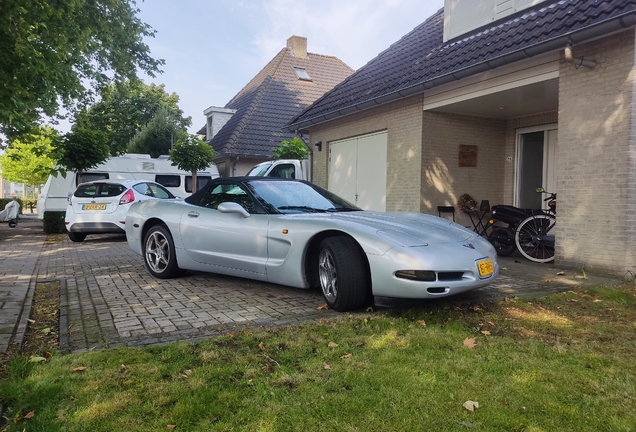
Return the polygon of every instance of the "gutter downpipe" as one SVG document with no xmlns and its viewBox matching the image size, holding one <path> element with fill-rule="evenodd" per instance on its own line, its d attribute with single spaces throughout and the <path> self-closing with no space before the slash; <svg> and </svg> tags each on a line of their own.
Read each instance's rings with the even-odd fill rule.
<svg viewBox="0 0 636 432">
<path fill-rule="evenodd" d="M 546 53 L 574 43 L 580 43 L 600 37 L 634 26 L 636 22 L 636 12 L 631 12 L 569 34 L 563 35 L 551 40 L 509 53 L 503 56 L 440 76 L 431 79 L 386 95 L 381 96 L 346 107 L 295 124 L 291 124 L 286 127 L 287 131 L 301 130 L 309 126 L 318 124 L 378 105 L 396 100 L 405 98 L 429 89 L 508 64 L 527 58 Z M 573 58 L 573 62 L 579 62 L 578 66 L 592 67 L 596 66 L 596 61 Z"/>
<path fill-rule="evenodd" d="M 240 156 L 237 156 L 232 166 L 232 177 L 235 177 L 236 175 L 236 166 L 240 158 Z"/>
<path fill-rule="evenodd" d="M 564 50 L 565 61 L 569 63 L 574 64 L 576 69 L 582 66 L 586 67 L 591 69 L 595 67 L 597 63 L 593 60 L 586 60 L 583 58 L 574 58 L 572 54 L 572 47 L 570 43 L 568 43 Z"/>
</svg>

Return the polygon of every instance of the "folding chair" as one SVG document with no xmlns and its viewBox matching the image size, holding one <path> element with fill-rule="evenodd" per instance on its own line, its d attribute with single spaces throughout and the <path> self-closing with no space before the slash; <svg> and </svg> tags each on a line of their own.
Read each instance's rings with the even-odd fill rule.
<svg viewBox="0 0 636 432">
<path fill-rule="evenodd" d="M 439 217 L 442 217 L 442 214 L 446 214 L 450 213 L 452 215 L 452 219 L 455 223 L 455 207 L 453 206 L 438 206 L 437 208 Z"/>
</svg>

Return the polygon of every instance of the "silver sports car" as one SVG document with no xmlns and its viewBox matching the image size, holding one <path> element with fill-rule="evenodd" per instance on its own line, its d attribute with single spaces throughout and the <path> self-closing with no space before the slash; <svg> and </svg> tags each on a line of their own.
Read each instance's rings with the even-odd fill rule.
<svg viewBox="0 0 636 432">
<path fill-rule="evenodd" d="M 180 275 L 185 270 L 205 271 L 266 281 L 301 288 L 320 287 L 330 308 L 340 312 L 360 308 L 373 295 L 377 301 L 385 302 L 389 298 L 425 299 L 451 295 L 487 285 L 494 280 L 499 271 L 495 250 L 486 240 L 460 225 L 438 217 L 414 213 L 389 213 L 364 211 L 316 185 L 303 181 L 258 177 L 234 177 L 214 179 L 192 196 L 183 200 L 153 200 L 134 204 L 127 213 L 125 226 L 128 243 L 135 252 L 143 256 L 148 271 L 157 278 L 170 278 Z"/>
</svg>

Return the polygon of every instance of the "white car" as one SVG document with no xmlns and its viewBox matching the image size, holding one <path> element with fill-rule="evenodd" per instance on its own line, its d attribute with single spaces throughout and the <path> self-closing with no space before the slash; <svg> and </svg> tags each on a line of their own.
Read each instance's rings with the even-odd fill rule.
<svg viewBox="0 0 636 432">
<path fill-rule="evenodd" d="M 69 237 L 74 242 L 83 242 L 88 234 L 118 233 L 125 234 L 125 219 L 130 206 L 135 202 L 160 199 L 175 199 L 174 195 L 163 186 L 154 182 L 142 180 L 100 180 L 80 184 L 72 195 L 68 199 L 68 204 L 65 217 L 65 222 Z"/>
</svg>

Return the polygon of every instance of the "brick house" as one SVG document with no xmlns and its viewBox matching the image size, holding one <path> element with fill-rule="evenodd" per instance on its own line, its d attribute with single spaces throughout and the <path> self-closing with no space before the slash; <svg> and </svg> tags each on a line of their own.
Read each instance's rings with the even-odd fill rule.
<svg viewBox="0 0 636 432">
<path fill-rule="evenodd" d="M 222 176 L 244 175 L 253 165 L 271 159 L 271 151 L 284 140 L 292 140 L 296 134 L 287 131 L 283 128 L 294 116 L 352 73 L 352 69 L 336 57 L 307 53 L 307 38 L 292 35 L 287 41 L 287 45 L 241 90 L 223 108 L 210 107 L 204 111 L 206 118 L 206 125 L 197 133 L 205 135 L 205 139 L 215 150 L 218 156 L 215 161 Z"/>
<path fill-rule="evenodd" d="M 446 0 L 444 7 L 302 112 L 287 126 L 289 130 L 309 133 L 313 154 L 313 181 L 367 208 L 391 211 L 410 211 L 437 214 L 437 205 L 457 205 L 458 197 L 466 192 L 479 201 L 538 209 L 542 204 L 534 189 L 540 186 L 558 193 L 558 216 L 555 261 L 562 265 L 607 271 L 621 276 L 636 269 L 636 0 Z M 470 225 L 465 215 L 458 213 L 460 224 Z"/>
</svg>

